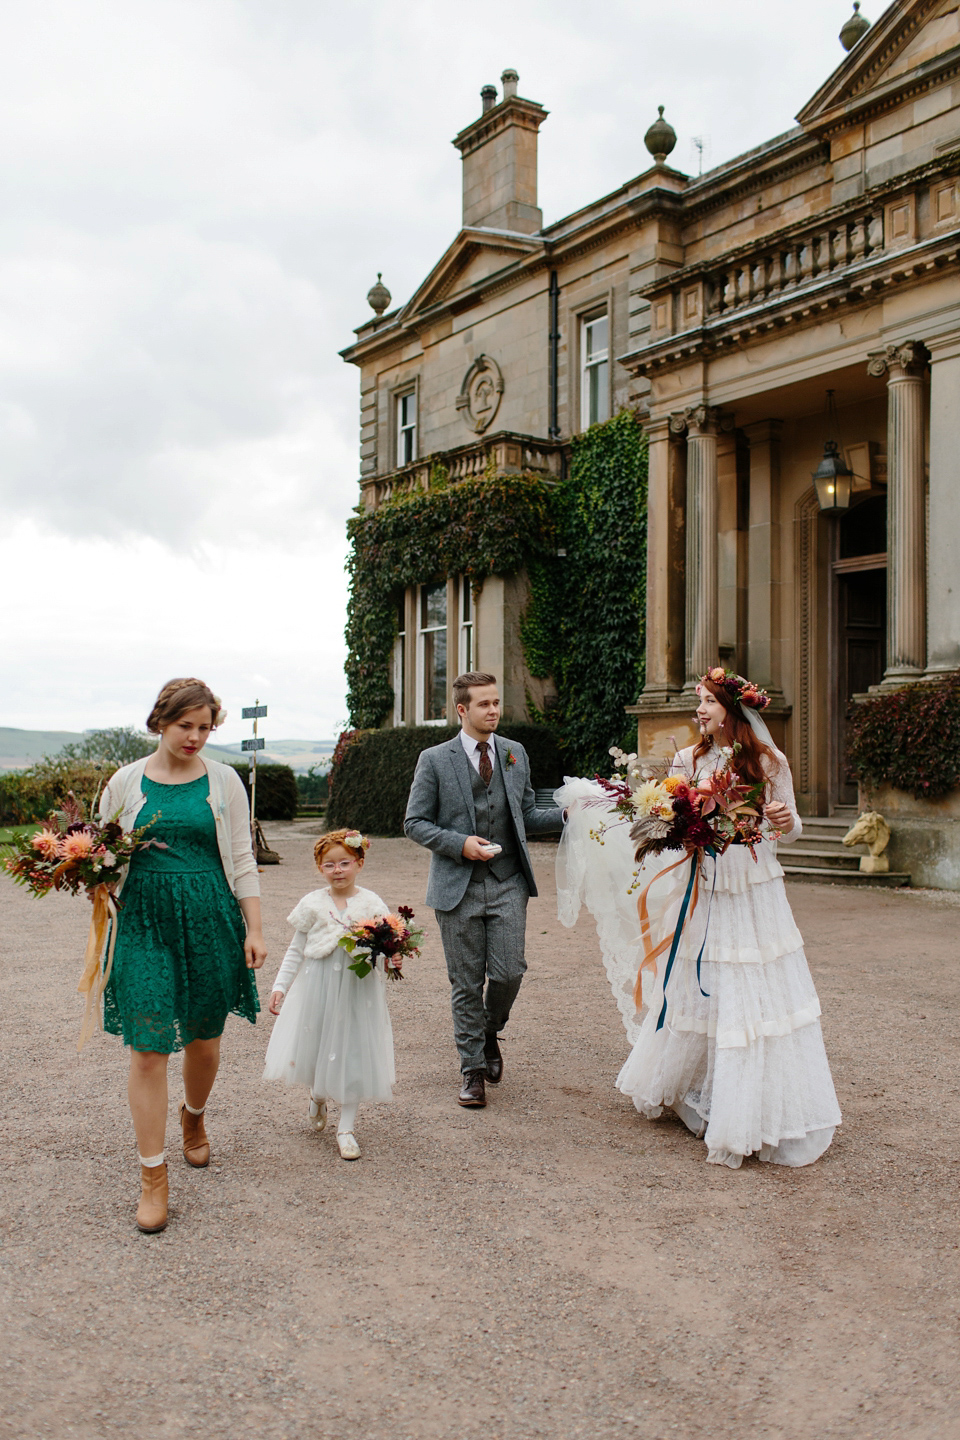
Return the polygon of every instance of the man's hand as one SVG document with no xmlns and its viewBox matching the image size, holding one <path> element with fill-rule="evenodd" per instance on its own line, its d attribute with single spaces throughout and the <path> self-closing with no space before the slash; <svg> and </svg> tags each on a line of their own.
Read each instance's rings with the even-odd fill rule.
<svg viewBox="0 0 960 1440">
<path fill-rule="evenodd" d="M 482 837 L 471 835 L 465 840 L 462 851 L 463 857 L 472 862 L 480 860 L 485 861 L 492 858 L 487 852 L 490 842 Z"/>
</svg>

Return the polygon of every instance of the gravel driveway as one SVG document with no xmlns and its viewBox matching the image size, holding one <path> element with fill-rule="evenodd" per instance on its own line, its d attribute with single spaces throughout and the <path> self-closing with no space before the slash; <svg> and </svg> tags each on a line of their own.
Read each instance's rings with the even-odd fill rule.
<svg viewBox="0 0 960 1440">
<path fill-rule="evenodd" d="M 0 883 L 0 981 L 3 1003 L 0 1234 L 2 1328 L 0 1436 L 363 1440 L 524 1440 L 528 1437 L 747 1437 L 957 1440 L 960 975 L 957 971 L 958 897 L 794 885 L 789 890 L 823 1003 L 825 1035 L 845 1119 L 834 1146 L 816 1166 L 798 1172 L 749 1162 L 738 1172 L 703 1164 L 704 1147 L 674 1121 L 645 1122 L 613 1087 L 627 1039 L 605 981 L 590 917 L 568 932 L 556 922 L 552 844 L 532 845 L 542 895 L 528 910 L 528 975 L 504 1044 L 505 1078 L 484 1112 L 460 1110 L 446 977 L 434 918 L 422 905 L 428 856 L 406 840 L 373 841 L 363 883 L 429 917 L 426 954 L 390 993 L 399 1071 L 394 1105 L 360 1109 L 361 1162 L 342 1163 L 332 1136 L 307 1129 L 305 1094 L 259 1081 L 270 1020 L 227 1023 L 223 1066 L 208 1114 L 214 1162 L 193 1172 L 170 1146 L 171 1224 L 161 1236 L 140 1236 L 133 1224 L 138 1175 L 120 1042 L 101 1036 L 76 1057 L 80 1002 L 75 990 L 89 915 L 86 903 L 54 895 L 41 902 Z M 264 1003 L 288 938 L 285 915 L 317 879 L 311 858 L 314 824 L 266 827 L 285 863 L 262 874 L 269 957 L 259 985 Z M 171 1124 L 181 1093 L 171 1064 Z"/>
</svg>

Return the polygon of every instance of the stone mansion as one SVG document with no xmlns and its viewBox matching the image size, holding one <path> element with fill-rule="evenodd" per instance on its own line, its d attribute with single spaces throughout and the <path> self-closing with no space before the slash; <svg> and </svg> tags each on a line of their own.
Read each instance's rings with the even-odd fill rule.
<svg viewBox="0 0 960 1440">
<path fill-rule="evenodd" d="M 482 111 L 453 141 L 462 156 L 463 228 L 408 301 L 396 309 L 379 281 L 368 297 L 375 312 L 342 355 L 361 370 L 361 503 L 369 509 L 427 480 L 439 460 L 453 478 L 523 470 L 559 476 L 570 436 L 628 406 L 639 411 L 649 440 L 646 685 L 635 706 L 642 747 L 648 754 L 689 733 L 694 681 L 718 656 L 771 691 L 770 724 L 791 760 L 801 811 L 821 816 L 856 799 L 842 763 L 845 714 L 851 695 L 960 668 L 960 5 L 957 0 L 896 0 L 871 25 L 855 12 L 841 35 L 848 51 L 786 133 L 696 178 L 668 163 L 676 137 L 663 115 L 646 134 L 650 165 L 619 189 L 546 226 L 537 203 L 537 140 L 548 111 L 520 95 L 514 70 L 481 91 Z M 524 575 L 495 575 L 475 598 L 460 576 L 409 588 L 400 610 L 394 674 L 394 724 L 442 722 L 452 715 L 448 688 L 458 669 L 482 667 L 501 676 L 507 718 L 523 719 L 526 694 L 543 695 L 524 667 L 518 631 L 526 603 Z"/>
</svg>

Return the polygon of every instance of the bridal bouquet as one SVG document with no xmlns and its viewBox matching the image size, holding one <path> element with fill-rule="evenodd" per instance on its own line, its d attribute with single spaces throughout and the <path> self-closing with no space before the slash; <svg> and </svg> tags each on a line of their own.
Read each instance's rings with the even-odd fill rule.
<svg viewBox="0 0 960 1440">
<path fill-rule="evenodd" d="M 103 822 L 84 816 L 82 807 L 71 791 L 62 809 L 51 813 L 47 822 L 31 835 L 17 834 L 9 844 L 3 866 L 17 884 L 25 885 L 34 896 L 43 896 L 52 889 L 77 894 L 82 888 L 91 899 L 97 887 L 116 885 L 122 871 L 136 852 L 150 847 L 167 848 L 162 842 L 144 839 L 149 823 L 125 834 L 117 820 Z"/>
<path fill-rule="evenodd" d="M 350 954 L 358 957 L 347 967 L 362 979 L 373 970 L 379 957 L 383 958 L 385 971 L 391 980 L 403 980 L 402 963 L 404 958 L 421 955 L 420 946 L 424 933 L 422 928 L 410 928 L 409 923 L 414 917 L 414 913 L 408 906 L 399 906 L 397 915 L 389 914 L 378 919 L 358 922 L 350 926 L 337 944 Z"/>
<path fill-rule="evenodd" d="M 723 763 L 715 772 L 696 781 L 690 776 L 656 772 L 669 768 L 669 764 L 637 766 L 637 756 L 610 751 L 627 772 L 615 774 L 610 781 L 597 776 L 598 783 L 610 795 L 611 809 L 629 823 L 637 863 L 668 849 L 705 852 L 720 856 L 732 842 L 746 845 L 756 859 L 754 847 L 761 839 L 763 784 L 745 784 L 734 770 L 739 745 L 722 749 Z M 595 833 L 599 839 L 605 826 L 601 825 Z"/>
<path fill-rule="evenodd" d="M 52 890 L 65 890 L 75 895 L 84 890 L 94 907 L 78 991 L 87 996 L 78 1044 L 79 1051 L 100 1024 L 99 1003 L 110 976 L 116 939 L 117 899 L 114 892 L 123 871 L 135 853 L 152 847 L 167 849 L 162 841 L 143 839 L 152 822 L 125 833 L 116 818 L 102 822 L 93 817 L 93 802 L 88 817 L 71 791 L 62 809 L 50 813 L 47 823 L 31 835 L 18 834 L 7 847 L 3 867 L 16 883 L 26 886 L 34 896 L 42 897 Z M 101 971 L 101 960 L 110 930 L 106 962 Z"/>
</svg>

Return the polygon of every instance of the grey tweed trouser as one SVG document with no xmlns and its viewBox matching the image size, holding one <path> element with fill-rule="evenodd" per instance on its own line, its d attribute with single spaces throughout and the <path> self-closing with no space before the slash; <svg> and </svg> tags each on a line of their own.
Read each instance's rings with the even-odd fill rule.
<svg viewBox="0 0 960 1440">
<path fill-rule="evenodd" d="M 450 982 L 455 1041 L 462 1071 L 485 1069 L 484 1042 L 487 1034 L 496 1034 L 505 1026 L 526 969 L 524 954 L 526 908 L 530 893 L 522 872 L 499 882 L 492 874 L 470 881 L 462 901 L 451 911 L 436 911 Z"/>
</svg>

